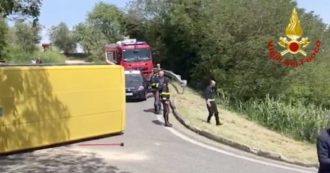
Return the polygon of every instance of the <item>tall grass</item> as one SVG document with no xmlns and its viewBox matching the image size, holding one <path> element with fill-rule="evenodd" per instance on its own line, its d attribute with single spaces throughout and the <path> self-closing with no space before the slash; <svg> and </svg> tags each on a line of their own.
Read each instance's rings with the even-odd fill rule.
<svg viewBox="0 0 330 173">
<path fill-rule="evenodd" d="M 281 98 L 272 98 L 267 95 L 263 100 L 252 99 L 246 102 L 242 102 L 234 98 L 231 98 L 225 94 L 221 91 L 219 95 L 220 99 L 219 100 L 220 104 L 225 106 L 226 108 L 245 114 L 247 118 L 260 124 L 270 129 L 292 137 L 298 140 L 306 141 L 310 142 L 314 142 L 320 130 L 330 125 L 330 119 L 329 112 L 325 109 L 321 107 L 317 106 L 313 104 L 304 104 L 302 101 L 288 102 Z"/>
<path fill-rule="evenodd" d="M 60 52 L 51 51 L 48 51 L 44 52 L 39 52 L 37 53 L 37 57 L 38 57 L 45 63 L 65 63 L 66 57 L 65 55 L 58 53 Z"/>
<path fill-rule="evenodd" d="M 15 64 L 30 64 L 33 59 L 39 58 L 41 59 L 43 63 L 65 63 L 65 61 L 66 57 L 58 52 L 54 51 L 48 51 L 44 52 L 38 51 L 31 53 L 25 52 L 21 50 L 17 49 L 14 49 L 10 50 L 8 57 L 10 63 Z"/>
</svg>

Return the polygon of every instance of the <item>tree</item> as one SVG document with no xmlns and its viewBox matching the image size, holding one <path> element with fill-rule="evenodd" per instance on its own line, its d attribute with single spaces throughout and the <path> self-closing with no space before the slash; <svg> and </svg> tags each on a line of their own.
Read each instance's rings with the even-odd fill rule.
<svg viewBox="0 0 330 173">
<path fill-rule="evenodd" d="M 73 53 L 76 47 L 76 42 L 75 42 L 73 34 L 69 29 L 65 23 L 61 22 L 59 25 L 55 26 L 52 27 L 50 31 L 50 39 L 56 47 L 57 47 L 65 53 Z"/>
<path fill-rule="evenodd" d="M 89 13 L 87 21 L 96 29 L 97 29 L 102 32 L 108 41 L 109 42 L 114 42 L 120 39 L 121 35 L 123 31 L 122 22 L 123 24 L 123 12 L 119 10 L 116 6 L 101 2 L 97 4 L 96 5 L 93 10 Z"/>
<path fill-rule="evenodd" d="M 21 49 L 26 52 L 31 53 L 37 50 L 37 48 L 36 44 L 37 44 L 40 42 L 41 38 L 39 34 L 41 29 L 40 26 L 41 25 L 34 25 L 31 23 L 25 23 L 21 21 L 19 21 L 15 23 L 15 35 L 16 39 L 15 40 L 15 44 Z"/>
<path fill-rule="evenodd" d="M 3 60 L 5 55 L 5 49 L 7 45 L 7 40 L 6 42 L 7 36 L 6 37 L 8 30 L 7 22 L 6 24 L 5 20 L 0 18 L 0 60 Z"/>
<path fill-rule="evenodd" d="M 36 20 L 40 13 L 41 0 L 4 0 L 0 1 L 0 15 L 2 15 L 2 17 L 6 17 L 13 14 L 16 14 L 24 16 L 30 16 L 34 18 Z"/>
<path fill-rule="evenodd" d="M 316 75 L 315 69 L 321 69 L 316 66 L 311 68 L 313 71 L 307 70 L 300 73 L 298 69 L 286 68 L 269 60 L 266 43 L 271 39 L 276 40 L 285 34 L 284 30 L 288 23 L 291 12 L 296 5 L 295 1 L 280 0 L 275 3 L 259 0 L 248 2 L 241 0 L 176 0 L 172 1 L 164 0 L 151 1 L 147 0 L 134 0 L 128 12 L 126 26 L 127 32 L 141 36 L 160 52 L 163 66 L 179 73 L 190 80 L 195 86 L 205 79 L 213 78 L 217 80 L 220 88 L 232 96 L 242 101 L 254 98 L 264 98 L 266 94 L 276 97 L 285 93 L 288 87 L 296 82 L 295 77 L 300 76 L 305 79 L 308 73 Z M 305 33 L 311 40 L 315 40 L 324 31 L 324 25 L 315 15 L 304 12 L 301 8 L 297 10 Z M 317 61 L 325 63 L 325 53 L 319 53 Z M 311 94 L 300 93 L 299 97 L 310 97 Z M 315 91 L 310 91 L 316 95 L 321 96 Z M 311 51 L 312 45 L 305 51 Z M 325 51 L 326 44 L 322 44 Z M 317 77 L 310 76 L 311 78 L 318 79 Z M 326 41 L 323 38 L 322 43 Z"/>
<path fill-rule="evenodd" d="M 40 8 L 42 0 L 4 0 L 0 1 L 0 52 L 0 59 L 4 58 L 5 51 L 7 44 L 6 35 L 8 31 L 8 28 L 6 23 L 5 20 L 9 15 L 15 15 L 26 16 L 34 18 L 34 24 L 36 24 L 36 22 L 40 13 Z"/>
<path fill-rule="evenodd" d="M 99 60 L 103 55 L 103 48 L 105 44 L 118 41 L 125 34 L 125 22 L 124 12 L 118 9 L 116 6 L 104 3 L 105 2 L 101 2 L 96 4 L 93 10 L 89 13 L 87 18 L 85 22 L 81 23 L 74 27 L 74 37 L 77 43 L 79 43 L 83 48 L 85 52 L 91 54 L 94 60 Z"/>
<path fill-rule="evenodd" d="M 96 29 L 94 27 L 87 23 L 81 23 L 74 27 L 74 35 L 75 41 L 81 45 L 86 53 L 91 54 L 98 54 L 99 52 L 107 42 L 103 33 Z"/>
</svg>

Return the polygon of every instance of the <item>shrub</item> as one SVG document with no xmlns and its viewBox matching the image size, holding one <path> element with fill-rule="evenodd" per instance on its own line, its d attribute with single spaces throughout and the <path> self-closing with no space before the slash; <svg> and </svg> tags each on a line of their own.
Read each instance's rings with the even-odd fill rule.
<svg viewBox="0 0 330 173">
<path fill-rule="evenodd" d="M 7 58 L 11 64 L 31 64 L 31 60 L 36 59 L 34 58 L 39 58 L 41 59 L 43 63 L 65 63 L 65 61 L 66 57 L 58 52 L 53 51 L 41 52 L 28 53 L 23 51 L 19 49 L 10 49 L 8 54 L 8 58 Z"/>
<path fill-rule="evenodd" d="M 223 105 L 232 110 L 240 112 L 247 115 L 247 118 L 253 121 L 257 122 L 266 127 L 272 130 L 274 130 L 286 135 L 292 136 L 296 139 L 305 141 L 314 142 L 320 130 L 330 125 L 329 116 L 328 111 L 320 106 L 316 106 L 311 103 L 307 105 L 300 101 L 291 102 L 287 102 L 280 98 L 272 98 L 268 95 L 263 99 L 251 99 L 245 102 L 240 101 L 237 99 L 231 98 L 222 93 L 220 96 L 221 97 L 220 101 Z"/>
<path fill-rule="evenodd" d="M 36 56 L 40 58 L 43 62 L 44 63 L 65 63 L 65 61 L 66 57 L 62 54 L 58 52 L 52 51 L 47 51 L 45 52 L 40 52 L 36 53 Z"/>
</svg>

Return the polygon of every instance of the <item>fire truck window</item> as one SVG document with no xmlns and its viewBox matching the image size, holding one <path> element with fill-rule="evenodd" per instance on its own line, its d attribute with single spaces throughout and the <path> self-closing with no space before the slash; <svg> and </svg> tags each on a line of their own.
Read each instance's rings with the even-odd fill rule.
<svg viewBox="0 0 330 173">
<path fill-rule="evenodd" d="M 123 55 L 124 61 L 128 61 L 126 62 L 133 61 L 149 60 L 151 55 L 150 50 L 148 49 L 136 49 L 134 50 L 125 50 L 123 51 Z"/>
<path fill-rule="evenodd" d="M 112 52 L 108 52 L 107 55 L 108 60 L 114 62 L 116 62 L 115 54 Z"/>
</svg>

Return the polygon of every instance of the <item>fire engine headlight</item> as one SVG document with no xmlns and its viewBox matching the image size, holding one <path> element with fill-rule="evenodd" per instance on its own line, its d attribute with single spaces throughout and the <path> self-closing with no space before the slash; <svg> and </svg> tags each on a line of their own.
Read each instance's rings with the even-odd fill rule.
<svg viewBox="0 0 330 173">
<path fill-rule="evenodd" d="M 139 86 L 138 90 L 140 90 L 138 91 L 144 90 L 144 86 Z"/>
</svg>

